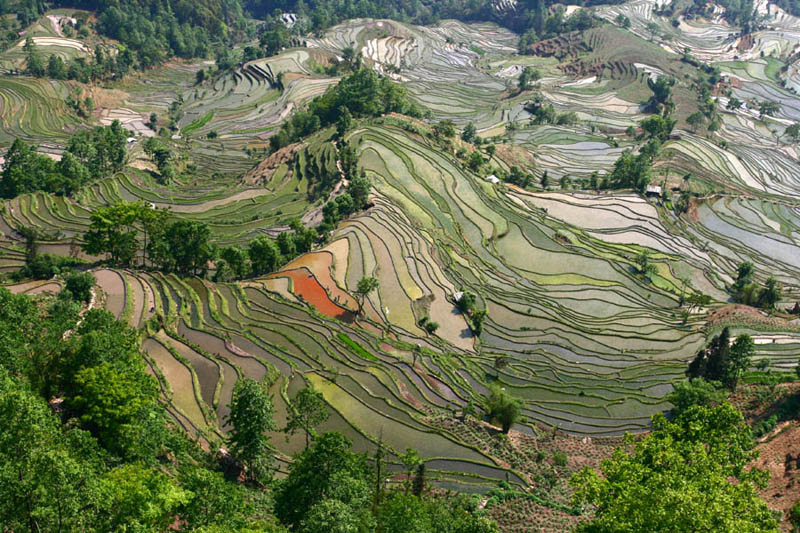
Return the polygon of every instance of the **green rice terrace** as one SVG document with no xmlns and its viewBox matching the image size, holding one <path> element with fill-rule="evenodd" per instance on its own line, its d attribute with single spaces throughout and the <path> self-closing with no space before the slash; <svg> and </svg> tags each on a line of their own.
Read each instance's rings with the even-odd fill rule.
<svg viewBox="0 0 800 533">
<path fill-rule="evenodd" d="M 18 138 L 65 169 L 72 137 L 117 120 L 127 131 L 124 165 L 66 194 L 38 190 L 0 200 L 0 281 L 15 294 L 57 294 L 64 286 L 64 274 L 22 275 L 36 254 L 51 255 L 97 278 L 91 302 L 140 331 L 148 373 L 156 378 L 173 421 L 208 450 L 224 445 L 236 382 L 247 377 L 270 384 L 277 427 L 284 428 L 292 411 L 291 398 L 309 384 L 321 393 L 332 415 L 316 429 L 342 432 L 359 452 L 373 453 L 379 441 L 388 448 L 392 469 L 401 469 L 401 455 L 412 446 L 426 463 L 428 479 L 438 488 L 484 494 L 502 482 L 530 497 L 492 500 L 486 509 L 504 531 L 566 531 L 586 517 L 571 501 L 570 475 L 609 456 L 624 434 L 649 431 L 652 417 L 673 407 L 666 398 L 697 354 L 727 325 L 732 335 L 749 334 L 755 341 L 754 363 L 794 371 L 800 351 L 800 208 L 800 19 L 767 1 L 755 2 L 763 23 L 746 35 L 725 18 L 721 5 L 707 16 L 663 15 L 654 0 L 636 0 L 613 5 L 567 6 L 568 19 L 584 11 L 592 25 L 523 45 L 519 34 L 495 22 L 440 21 L 426 26 L 385 19 L 352 19 L 295 40 L 272 55 L 246 56 L 225 69 L 209 58 L 167 60 L 157 66 L 95 81 L 28 75 L 25 35 L 0 54 L 0 145 L 4 154 Z M 198 267 L 203 276 L 179 275 L 145 258 L 146 241 L 126 264 L 86 247 L 99 209 L 133 202 L 176 220 L 206 225 L 213 250 L 249 247 L 264 236 L 282 246 L 285 235 L 313 229 L 314 240 L 304 253 L 281 253 L 274 268 L 250 275 L 221 275 L 231 261 L 218 253 Z M 91 62 L 97 53 L 117 58 L 126 46 L 94 32 L 66 32 L 72 10 L 49 11 L 26 30 L 42 57 Z M 343 105 L 327 111 L 320 104 L 341 82 L 364 71 L 395 85 L 410 105 L 368 113 Z M 507 438 L 486 410 L 486 399 L 497 385 L 522 403 Z M 751 285 L 778 284 L 781 298 L 770 306 L 746 297 L 736 269 L 747 261 L 752 265 Z M 304 435 L 275 432 L 271 434 L 281 476 L 305 445 Z M 352 190 L 357 175 L 368 180 L 368 202 L 332 219 L 331 207 Z M 635 164 L 622 168 L 627 157 L 646 165 L 646 182 L 632 180 Z M 652 116 L 670 122 L 668 132 L 652 133 Z M 235 45 L 234 55 L 261 43 L 256 39 Z M 148 231 L 131 221 L 136 243 Z M 378 280 L 372 290 L 360 290 L 365 278 Z"/>
</svg>

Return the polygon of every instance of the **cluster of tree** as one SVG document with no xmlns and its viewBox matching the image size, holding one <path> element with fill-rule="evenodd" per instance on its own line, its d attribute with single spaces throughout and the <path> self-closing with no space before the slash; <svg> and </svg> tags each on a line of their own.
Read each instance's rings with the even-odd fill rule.
<svg viewBox="0 0 800 533">
<path fill-rule="evenodd" d="M 48 7 L 45 1 L 37 0 L 24 0 L 18 1 L 4 0 L 0 0 L 0 49 L 5 49 L 18 41 L 21 31 L 34 22 L 45 12 Z"/>
<path fill-rule="evenodd" d="M 479 337 L 482 332 L 483 323 L 488 315 L 488 310 L 479 308 L 478 303 L 477 296 L 473 293 L 467 290 L 462 290 L 460 298 L 456 301 L 456 305 L 459 310 L 466 315 L 471 322 L 471 328 L 475 336 Z"/>
<path fill-rule="evenodd" d="M 665 116 L 669 115 L 674 108 L 674 104 L 671 99 L 672 93 L 672 89 L 675 84 L 675 79 L 668 76 L 659 76 L 654 80 L 648 76 L 647 83 L 653 94 L 648 101 L 646 108 L 649 112 L 657 114 L 663 112 Z"/>
<path fill-rule="evenodd" d="M 59 55 L 51 54 L 45 62 L 41 54 L 30 37 L 26 41 L 23 49 L 26 54 L 26 73 L 32 76 L 63 80 L 75 80 L 85 83 L 100 80 L 120 79 L 126 75 L 134 63 L 134 58 L 130 49 L 126 48 L 115 54 L 107 54 L 100 45 L 95 47 L 93 56 L 89 62 L 84 56 L 71 59 L 67 64 Z"/>
<path fill-rule="evenodd" d="M 341 434 L 330 432 L 316 438 L 312 446 L 295 457 L 286 479 L 275 484 L 275 516 L 293 531 L 308 533 L 343 533 L 359 531 L 377 531 L 391 533 L 491 533 L 498 531 L 495 523 L 478 515 L 476 498 L 464 496 L 434 496 L 426 491 L 425 464 L 411 448 L 401 456 L 409 479 L 400 487 L 389 489 L 385 486 L 384 450 L 380 444 L 373 462 L 366 456 L 351 452 L 351 443 Z"/>
<path fill-rule="evenodd" d="M 508 433 L 513 425 L 519 420 L 522 401 L 508 393 L 505 388 L 497 383 L 492 383 L 489 388 L 489 396 L 487 399 L 487 414 L 490 419 L 498 421 L 501 425 L 503 433 Z"/>
<path fill-rule="evenodd" d="M 732 344 L 729 327 L 725 327 L 720 334 L 715 336 L 708 345 L 699 352 L 688 368 L 687 375 L 691 378 L 702 378 L 711 382 L 718 382 L 734 390 L 744 373 L 751 367 L 754 350 L 754 341 L 748 334 L 739 335 Z"/>
<path fill-rule="evenodd" d="M 35 146 L 28 145 L 17 137 L 6 154 L 0 184 L 0 198 L 13 198 L 21 194 L 37 191 L 43 191 L 66 195 L 70 194 L 92 180 L 107 176 L 122 169 L 126 158 L 126 145 L 127 133 L 116 119 L 110 126 L 101 126 L 75 134 L 70 139 L 60 161 L 56 161 L 37 152 Z"/>
<path fill-rule="evenodd" d="M 761 21 L 757 11 L 755 8 L 753 0 L 720 0 L 719 5 L 724 8 L 723 16 L 727 21 L 733 25 L 739 25 L 742 29 L 742 34 L 745 35 L 757 30 Z M 708 5 L 700 0 L 695 0 L 684 12 L 686 16 L 691 17 L 693 16 L 704 17 L 713 15 Z"/>
<path fill-rule="evenodd" d="M 248 33 L 249 26 L 243 12 L 240 2 L 236 0 L 176 0 L 166 3 L 155 0 L 137 0 L 121 3 L 96 0 L 57 0 L 54 5 L 85 9 L 97 12 L 96 28 L 101 33 L 119 41 L 127 48 L 132 50 L 136 67 L 148 68 L 161 63 L 170 56 L 189 58 L 207 56 L 214 44 L 223 49 L 223 43 L 230 43 L 241 38 Z"/>
<path fill-rule="evenodd" d="M 323 216 L 323 223 L 317 227 L 320 237 L 324 237 L 338 222 L 354 213 L 361 211 L 366 207 L 370 184 L 363 169 L 361 174 L 350 179 L 349 184 L 346 191 L 324 205 L 322 210 Z"/>
<path fill-rule="evenodd" d="M 553 10 L 548 10 L 548 4 L 555 4 L 544 0 L 533 0 L 525 3 L 531 8 L 525 10 L 513 29 L 522 33 L 518 46 L 519 52 L 524 54 L 530 52 L 531 45 L 541 40 L 552 38 L 564 33 L 587 30 L 593 27 L 598 23 L 587 10 L 581 9 L 565 18 L 566 9 L 562 6 L 556 6 Z"/>
<path fill-rule="evenodd" d="M 172 162 L 173 156 L 171 149 L 158 137 L 149 137 L 145 142 L 143 146 L 145 153 L 155 162 L 162 183 L 167 183 L 174 179 L 176 172 L 175 166 Z M 155 128 L 155 117 L 151 114 L 151 124 Z"/>
<path fill-rule="evenodd" d="M 753 280 L 755 272 L 754 266 L 750 261 L 745 261 L 738 266 L 736 279 L 731 288 L 737 301 L 752 306 L 759 306 L 769 310 L 774 309 L 781 296 L 781 291 L 776 278 L 772 277 L 767 278 L 763 287 Z"/>
<path fill-rule="evenodd" d="M 538 125 L 546 124 L 567 125 L 572 125 L 577 123 L 579 119 L 575 112 L 570 112 L 558 113 L 553 105 L 546 102 L 541 94 L 536 94 L 533 99 L 525 104 L 525 110 L 532 114 L 531 123 Z"/>
<path fill-rule="evenodd" d="M 636 155 L 628 148 L 620 156 L 615 163 L 612 171 L 603 178 L 600 184 L 600 188 L 632 188 L 640 192 L 644 192 L 650 181 L 651 175 L 651 153 L 643 151 Z"/>
<path fill-rule="evenodd" d="M 308 109 L 295 112 L 282 126 L 279 132 L 270 138 L 270 147 L 274 151 L 317 131 L 323 127 L 339 122 L 343 116 L 348 116 L 352 119 L 379 116 L 385 113 L 395 112 L 417 117 L 422 114 L 418 107 L 407 97 L 406 90 L 401 86 L 384 77 L 380 77 L 374 70 L 362 67 L 340 80 L 338 84 L 329 88 L 322 96 L 317 97 L 310 102 Z"/>
<path fill-rule="evenodd" d="M 787 12 L 795 16 L 800 16 L 800 1 L 796 0 L 775 0 L 774 4 L 778 6 Z"/>
<path fill-rule="evenodd" d="M 593 519 L 578 526 L 577 531 L 582 533 L 648 531 L 704 531 L 711 532 L 750 531 L 777 533 L 779 528 L 773 514 L 757 492 L 767 485 L 768 474 L 748 465 L 756 456 L 748 427 L 740 413 L 729 403 L 725 402 L 715 406 L 692 405 L 685 408 L 671 421 L 660 414 L 653 417 L 651 433 L 642 438 L 626 437 L 626 444 L 601 463 L 600 474 L 587 468 L 572 477 L 576 504 L 590 504 L 594 514 Z"/>
<path fill-rule="evenodd" d="M 349 441 L 336 432 L 317 436 L 314 428 L 329 416 L 322 396 L 311 388 L 301 390 L 292 400 L 285 433 L 303 432 L 311 446 L 295 457 L 284 480 L 271 479 L 273 450 L 265 431 L 277 429 L 267 385 L 246 379 L 238 381 L 231 402 L 229 446 L 239 466 L 235 468 L 221 455 L 204 451 L 171 423 L 157 383 L 147 372 L 140 350 L 139 334 L 104 310 L 84 310 L 67 295 L 38 301 L 0 288 L 0 496 L 0 522 L 11 531 L 192 531 L 344 533 L 365 529 L 389 532 L 496 533 L 496 524 L 478 515 L 476 498 L 435 496 L 425 491 L 424 466 L 412 450 L 401 457 L 415 475 L 413 482 L 391 490 L 385 486 L 386 470 L 380 445 L 374 461 L 353 452 Z M 67 283 L 79 292 L 87 283 L 78 275 Z M 241 471 L 248 483 L 236 482 Z"/>
<path fill-rule="evenodd" d="M 238 516 L 229 525 L 250 520 L 236 508 L 246 502 L 241 489 L 204 465 L 211 462 L 198 447 L 167 425 L 168 414 L 158 400 L 159 388 L 147 371 L 139 351 L 138 334 L 103 310 L 92 309 L 80 317 L 80 305 L 60 296 L 41 308 L 30 298 L 0 289 L 0 329 L 4 343 L 0 347 L 0 495 L 0 521 L 13 531 L 163 531 L 178 518 L 185 521 L 184 530 L 211 524 L 211 517 L 225 520 L 229 512 Z M 216 516 L 203 513 L 204 509 L 215 511 Z"/>
<path fill-rule="evenodd" d="M 530 66 L 526 66 L 522 70 L 518 79 L 518 86 L 521 92 L 529 89 L 541 79 L 541 71 L 535 68 Z"/>
<path fill-rule="evenodd" d="M 238 246 L 227 247 L 220 250 L 219 258 L 216 262 L 216 271 L 214 279 L 218 281 L 226 281 L 264 275 L 273 272 L 289 261 L 301 254 L 310 251 L 313 245 L 317 241 L 318 233 L 313 229 L 304 227 L 299 220 L 295 219 L 290 224 L 290 230 L 282 232 L 274 239 L 264 235 L 258 237 L 249 243 L 249 247 L 245 249 Z"/>
<path fill-rule="evenodd" d="M 116 266 L 154 266 L 166 272 L 173 272 L 183 275 L 205 275 L 209 263 L 215 257 L 216 247 L 210 243 L 210 229 L 206 224 L 180 219 L 170 219 L 169 213 L 163 209 L 155 209 L 142 202 L 122 203 L 97 208 L 91 213 L 89 230 L 84 234 L 82 247 L 86 253 L 93 255 L 108 254 L 110 261 Z"/>
<path fill-rule="evenodd" d="M 670 106 L 663 106 L 663 114 L 656 114 L 643 120 L 640 124 L 642 135 L 638 138 L 648 140 L 639 150 L 639 154 L 635 154 L 629 149 L 624 151 L 617 160 L 612 171 L 601 179 L 599 187 L 603 189 L 612 188 L 631 188 L 644 192 L 651 179 L 651 170 L 652 164 L 660 149 L 663 142 L 668 139 L 676 123 L 669 113 Z M 628 129 L 628 135 L 634 135 L 635 131 L 632 127 Z M 662 97 L 658 97 L 656 101 L 661 102 Z"/>
<path fill-rule="evenodd" d="M 523 188 L 527 188 L 533 183 L 535 176 L 531 173 L 524 172 L 523 170 L 516 166 L 511 166 L 508 173 L 504 173 L 503 177 L 504 181 L 508 182 Z"/>
</svg>

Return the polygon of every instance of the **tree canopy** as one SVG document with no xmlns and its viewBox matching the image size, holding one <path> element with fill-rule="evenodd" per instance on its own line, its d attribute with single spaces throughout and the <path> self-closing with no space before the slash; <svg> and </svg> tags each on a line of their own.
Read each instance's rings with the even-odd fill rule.
<svg viewBox="0 0 800 533">
<path fill-rule="evenodd" d="M 714 407 L 696 405 L 688 408 L 671 422 L 659 414 L 653 418 L 653 432 L 638 440 L 628 437 L 627 444 L 633 449 L 618 448 L 611 458 L 603 461 L 600 469 L 601 475 L 587 468 L 573 476 L 576 502 L 592 504 L 596 518 L 578 527 L 579 532 L 600 533 L 644 531 L 655 532 L 701 531 L 722 533 L 732 531 L 779 532 L 777 524 L 765 502 L 758 497 L 757 490 L 765 484 L 765 474 L 755 469 L 747 470 L 747 465 L 756 455 L 751 449 L 750 432 L 740 413 L 727 402 Z"/>
</svg>

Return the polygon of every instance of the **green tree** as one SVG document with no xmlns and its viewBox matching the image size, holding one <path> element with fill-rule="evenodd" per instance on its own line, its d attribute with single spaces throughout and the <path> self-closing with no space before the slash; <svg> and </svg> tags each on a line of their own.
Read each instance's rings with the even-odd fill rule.
<svg viewBox="0 0 800 533">
<path fill-rule="evenodd" d="M 89 229 L 84 235 L 83 251 L 91 255 L 109 254 L 111 262 L 116 265 L 125 266 L 131 265 L 136 256 L 138 244 L 135 226 L 139 213 L 138 204 L 122 202 L 112 205 L 98 208 L 91 212 Z"/>
<path fill-rule="evenodd" d="M 246 523 L 246 514 L 254 511 L 244 500 L 245 490 L 238 484 L 226 481 L 221 473 L 208 470 L 200 466 L 188 466 L 179 476 L 180 484 L 190 495 L 188 499 L 182 503 L 177 513 L 181 520 L 185 522 L 188 530 L 211 526 L 225 527 L 231 529 L 244 527 Z"/>
<path fill-rule="evenodd" d="M 250 259 L 253 275 L 258 276 L 270 273 L 274 271 L 278 268 L 280 261 L 280 254 L 273 240 L 265 235 L 262 235 L 250 242 L 248 253 Z"/>
<path fill-rule="evenodd" d="M 593 504 L 594 518 L 578 527 L 579 532 L 603 533 L 643 531 L 654 532 L 702 531 L 711 533 L 737 531 L 779 532 L 778 527 L 767 505 L 759 498 L 757 490 L 765 485 L 765 473 L 745 467 L 756 455 L 751 449 L 750 431 L 740 414 L 728 402 L 715 407 L 691 406 L 671 422 L 659 414 L 653 417 L 653 432 L 641 439 L 627 438 L 625 448 L 617 448 L 612 457 L 601 462 L 601 475 L 587 468 L 572 477 L 576 502 Z"/>
<path fill-rule="evenodd" d="M 107 449 L 122 451 L 129 448 L 135 448 L 140 434 L 139 422 L 154 414 L 157 400 L 157 389 L 154 379 L 137 367 L 126 368 L 122 365 L 104 362 L 96 366 L 85 367 L 76 373 L 74 380 L 74 394 L 68 400 L 68 404 L 78 415 L 82 425 L 91 431 Z"/>
<path fill-rule="evenodd" d="M 224 260 L 233 273 L 235 279 L 244 279 L 250 274 L 250 267 L 248 251 L 245 250 L 239 246 L 234 245 L 229 247 L 223 248 L 220 253 L 220 257 Z"/>
<path fill-rule="evenodd" d="M 698 111 L 688 116 L 686 120 L 688 125 L 691 127 L 693 132 L 697 132 L 698 128 L 704 124 L 706 120 L 705 116 L 702 112 Z"/>
<path fill-rule="evenodd" d="M 661 115 L 654 115 L 640 122 L 640 126 L 651 138 L 655 138 L 665 142 L 671 133 L 676 123 L 675 119 L 669 117 L 665 117 Z M 635 133 L 634 129 L 631 133 Z"/>
<path fill-rule="evenodd" d="M 541 72 L 537 69 L 531 66 L 527 66 L 523 68 L 518 79 L 518 85 L 520 90 L 523 91 L 528 90 L 531 86 L 533 84 L 537 82 L 541 79 Z"/>
<path fill-rule="evenodd" d="M 283 524 L 297 528 L 304 522 L 312 509 L 318 504 L 327 499 L 336 499 L 346 504 L 353 502 L 368 501 L 370 495 L 368 481 L 370 473 L 365 456 L 356 454 L 351 451 L 351 442 L 339 433 L 329 432 L 318 436 L 309 448 L 297 455 L 289 470 L 289 475 L 275 488 L 274 503 L 275 514 Z"/>
<path fill-rule="evenodd" d="M 763 101 L 759 103 L 759 112 L 762 119 L 765 115 L 771 116 L 775 116 L 780 112 L 781 106 L 778 102 L 768 101 Z"/>
<path fill-rule="evenodd" d="M 468 161 L 468 166 L 473 172 L 477 172 L 483 165 L 485 161 L 482 155 L 476 150 L 469 155 Z"/>
<path fill-rule="evenodd" d="M 665 397 L 673 406 L 672 412 L 677 416 L 689 408 L 698 405 L 707 407 L 711 407 L 723 401 L 727 394 L 722 390 L 720 390 L 721 384 L 716 381 L 707 381 L 702 378 L 694 378 L 680 382 L 676 384 L 673 391 Z"/>
<path fill-rule="evenodd" d="M 352 178 L 348 186 L 347 191 L 352 199 L 354 208 L 356 210 L 361 210 L 366 206 L 370 188 L 370 183 L 366 176 L 361 175 Z"/>
<path fill-rule="evenodd" d="M 337 121 L 337 134 L 339 138 L 343 138 L 347 131 L 349 131 L 352 127 L 353 122 L 353 118 L 348 108 L 344 106 L 340 106 L 339 111 L 339 117 Z"/>
<path fill-rule="evenodd" d="M 758 298 L 759 304 L 766 309 L 774 309 L 781 296 L 781 292 L 777 282 L 776 278 L 771 276 L 766 280 L 764 288 L 760 292 Z"/>
<path fill-rule="evenodd" d="M 359 314 L 363 313 L 363 307 L 367 296 L 379 287 L 379 283 L 376 278 L 367 276 L 358 281 L 356 292 L 356 297 L 359 305 L 358 312 Z"/>
<path fill-rule="evenodd" d="M 461 135 L 462 140 L 466 142 L 472 142 L 476 136 L 477 132 L 476 128 L 473 122 L 469 122 L 464 128 Z"/>
<path fill-rule="evenodd" d="M 785 128 L 785 136 L 789 137 L 794 144 L 800 142 L 800 123 L 794 123 Z"/>
<path fill-rule="evenodd" d="M 181 488 L 170 478 L 155 469 L 136 464 L 126 464 L 113 469 L 104 475 L 100 483 L 100 489 L 104 510 L 104 530 L 117 532 L 138 531 L 165 531 L 174 520 L 177 509 L 190 500 L 191 494 Z"/>
<path fill-rule="evenodd" d="M 639 274 L 649 279 L 657 273 L 657 267 L 650 261 L 650 253 L 648 249 L 642 249 L 640 253 L 636 257 L 635 261 Z"/>
<path fill-rule="evenodd" d="M 325 499 L 313 506 L 308 512 L 297 530 L 303 533 L 359 533 L 362 529 L 362 519 L 353 507 L 336 499 Z"/>
<path fill-rule="evenodd" d="M 267 478 L 273 461 L 272 449 L 267 432 L 276 430 L 273 414 L 273 403 L 266 385 L 245 377 L 237 382 L 230 405 L 230 412 L 225 422 L 230 423 L 229 439 L 231 451 L 247 470 L 247 476 L 254 480 L 263 480 Z"/>
<path fill-rule="evenodd" d="M 72 295 L 76 300 L 88 303 L 91 298 L 91 290 L 96 283 L 95 277 L 88 273 L 73 272 L 68 274 L 64 277 L 65 287 Z"/>
<path fill-rule="evenodd" d="M 99 498 L 95 489 L 97 473 L 92 461 L 97 453 L 86 433 L 79 430 L 62 433 L 57 419 L 51 412 L 45 401 L 8 376 L 5 370 L 0 367 L 0 522 L 8 531 L 77 531 L 92 530 Z M 75 447 L 80 447 L 84 458 L 76 452 Z"/>
<path fill-rule="evenodd" d="M 503 433 L 508 433 L 512 426 L 519 418 L 522 401 L 512 396 L 502 387 L 497 383 L 493 383 L 490 387 L 487 402 L 487 410 L 490 418 L 497 420 L 501 424 Z"/>
<path fill-rule="evenodd" d="M 26 73 L 35 77 L 43 77 L 46 73 L 46 68 L 44 62 L 35 45 L 32 37 L 28 36 L 23 47 L 23 50 L 26 55 Z"/>
<path fill-rule="evenodd" d="M 321 393 L 315 390 L 312 385 L 302 389 L 296 395 L 291 404 L 291 411 L 288 416 L 287 426 L 285 430 L 288 434 L 292 435 L 299 431 L 305 432 L 305 447 L 308 448 L 310 439 L 314 434 L 314 428 L 328 419 L 329 415 L 327 410 L 327 406 Z"/>
<path fill-rule="evenodd" d="M 737 292 L 741 291 L 744 286 L 753 282 L 754 268 L 753 262 L 748 261 L 740 263 L 737 269 L 737 277 L 733 287 Z"/>
<path fill-rule="evenodd" d="M 167 226 L 163 236 L 163 243 L 165 250 L 161 255 L 162 268 L 185 276 L 194 275 L 204 275 L 207 270 L 208 264 L 216 255 L 214 247 L 210 242 L 211 230 L 206 223 L 184 220 L 178 220 Z"/>
<path fill-rule="evenodd" d="M 741 377 L 752 365 L 752 358 L 755 351 L 755 347 L 753 339 L 747 334 L 743 334 L 738 336 L 731 346 L 729 352 L 727 365 L 724 382 L 730 387 L 735 390 Z"/>
<path fill-rule="evenodd" d="M 463 495 L 452 497 L 418 497 L 412 494 L 395 491 L 388 496 L 375 511 L 378 524 L 377 530 L 382 533 L 497 533 L 498 529 L 494 522 L 486 518 L 475 516 L 476 505 L 474 501 Z"/>
</svg>

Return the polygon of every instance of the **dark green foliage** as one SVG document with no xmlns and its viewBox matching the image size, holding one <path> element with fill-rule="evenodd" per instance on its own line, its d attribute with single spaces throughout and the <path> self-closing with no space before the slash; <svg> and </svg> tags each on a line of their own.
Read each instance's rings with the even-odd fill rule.
<svg viewBox="0 0 800 533">
<path fill-rule="evenodd" d="M 367 295 L 378 288 L 379 284 L 378 280 L 374 277 L 366 276 L 359 280 L 356 291 L 356 296 L 359 307 L 358 311 L 360 315 L 363 311 L 363 308 Z"/>
<path fill-rule="evenodd" d="M 730 329 L 726 326 L 719 335 L 714 337 L 707 347 L 700 351 L 690 365 L 687 371 L 687 375 L 694 378 L 702 377 L 707 380 L 721 382 L 726 386 L 735 389 L 744 372 L 750 368 L 754 349 L 754 344 L 752 338 L 746 334 L 739 335 L 734 342 L 730 342 Z"/>
<path fill-rule="evenodd" d="M 608 177 L 608 186 L 615 188 L 632 188 L 643 193 L 650 181 L 650 172 L 651 168 L 650 161 L 651 157 L 649 153 L 644 151 L 636 156 L 631 150 L 625 150 L 615 163 L 612 171 Z"/>
<path fill-rule="evenodd" d="M 222 43 L 237 35 L 242 35 L 246 28 L 246 24 L 240 3 L 236 1 L 202 0 L 197 1 L 175 0 L 167 4 L 152 0 L 137 0 L 123 3 L 92 0 L 81 0 L 77 2 L 60 1 L 55 4 L 98 11 L 98 21 L 96 27 L 99 32 L 118 40 L 133 52 L 137 66 L 141 68 L 149 68 L 159 64 L 172 55 L 186 58 L 207 56 L 213 43 Z"/>
<path fill-rule="evenodd" d="M 167 226 L 160 241 L 154 241 L 154 248 L 161 250 L 158 254 L 153 254 L 153 260 L 160 264 L 162 269 L 168 272 L 175 272 L 181 275 L 205 275 L 209 263 L 215 256 L 215 251 L 210 242 L 210 228 L 204 223 L 182 220 L 178 220 Z"/>
<path fill-rule="evenodd" d="M 494 533 L 498 531 L 496 524 L 485 518 L 477 517 L 475 513 L 477 505 L 474 499 L 464 495 L 450 498 L 434 497 L 419 497 L 415 495 L 393 491 L 376 510 L 375 516 L 378 522 L 377 532 L 386 533 Z"/>
<path fill-rule="evenodd" d="M 302 430 L 305 434 L 306 442 L 306 448 L 308 448 L 311 437 L 315 435 L 314 428 L 328 419 L 327 405 L 324 400 L 322 394 L 313 389 L 313 385 L 300 390 L 292 401 L 291 408 L 285 430 L 290 435 Z"/>
<path fill-rule="evenodd" d="M 282 523 L 293 526 L 296 530 L 300 524 L 304 522 L 314 506 L 326 499 L 338 499 L 346 504 L 355 501 L 368 499 L 369 495 L 367 481 L 370 473 L 365 456 L 353 453 L 350 449 L 351 443 L 339 433 L 325 433 L 314 440 L 313 445 L 298 455 L 291 467 L 288 477 L 277 485 L 275 492 L 275 513 Z"/>
<path fill-rule="evenodd" d="M 60 299 L 38 305 L 32 298 L 0 289 L 0 524 L 15 531 L 79 531 L 83 532 L 166 531 L 179 518 L 180 530 L 234 531 L 245 528 L 276 533 L 283 530 L 271 524 L 264 498 L 257 492 L 225 480 L 221 474 L 213 471 L 213 457 L 166 424 L 169 416 L 157 398 L 158 390 L 154 379 L 147 374 L 139 349 L 139 334 L 104 310 L 89 309 L 78 327 L 78 306 Z M 55 415 L 46 401 L 51 398 L 63 399 L 60 416 Z"/>
<path fill-rule="evenodd" d="M 740 531 L 778 532 L 778 526 L 765 502 L 759 498 L 757 490 L 765 485 L 767 479 L 764 472 L 746 467 L 754 457 L 749 430 L 740 413 L 727 402 L 715 407 L 691 406 L 670 423 L 661 414 L 653 417 L 653 431 L 641 440 L 627 439 L 627 447 L 616 449 L 612 458 L 602 461 L 602 477 L 588 468 L 575 475 L 572 482 L 576 488 L 575 503 L 592 503 L 595 510 L 593 519 L 580 525 L 577 531 L 591 533 L 609 533 L 637 531 L 703 531 L 717 533 Z"/>
<path fill-rule="evenodd" d="M 672 88 L 675 84 L 675 78 L 664 76 L 660 76 L 654 81 L 650 77 L 647 81 L 649 88 L 652 90 L 653 94 L 648 103 L 647 106 L 650 111 L 654 113 L 660 113 L 664 107 L 670 101 L 672 93 Z"/>
<path fill-rule="evenodd" d="M 781 291 L 776 278 L 770 277 L 766 280 L 763 289 L 753 280 L 755 272 L 753 264 L 747 261 L 740 264 L 737 268 L 737 277 L 731 289 L 734 293 L 736 300 L 747 305 L 760 306 L 769 310 L 773 309 L 781 297 Z"/>
<path fill-rule="evenodd" d="M 487 400 L 487 411 L 490 418 L 495 419 L 501 424 L 503 433 L 508 433 L 514 423 L 519 419 L 522 402 L 521 400 L 510 395 L 503 387 L 494 382 L 490 387 L 490 394 Z"/>
<path fill-rule="evenodd" d="M 121 169 L 125 161 L 126 153 L 126 134 L 119 121 L 115 120 L 110 127 L 101 126 L 75 135 L 70 139 L 61 161 L 57 162 L 46 156 L 37 153 L 35 146 L 28 145 L 19 138 L 15 139 L 5 156 L 5 161 L 0 182 L 0 198 L 13 198 L 21 194 L 37 191 L 43 191 L 66 195 L 70 194 L 93 179 L 101 178 Z"/>
<path fill-rule="evenodd" d="M 260 236 L 250 242 L 248 253 L 250 259 L 253 275 L 258 276 L 272 272 L 277 269 L 280 262 L 280 252 L 277 248 L 273 240 L 266 236 Z"/>
<path fill-rule="evenodd" d="M 37 253 L 26 258 L 26 264 L 18 272 L 12 273 L 12 279 L 16 279 L 20 280 L 28 278 L 41 280 L 50 279 L 60 274 L 63 269 L 81 264 L 80 262 L 72 258 L 50 254 L 41 254 Z"/>
<path fill-rule="evenodd" d="M 720 390 L 721 384 L 716 381 L 707 381 L 702 378 L 694 378 L 676 384 L 674 390 L 665 397 L 673 406 L 672 412 L 676 415 L 678 415 L 690 407 L 697 405 L 711 407 L 717 404 L 725 399 L 726 394 L 724 390 Z"/>
<path fill-rule="evenodd" d="M 676 123 L 676 120 L 669 117 L 665 117 L 660 115 L 654 115 L 640 122 L 640 126 L 650 137 L 655 138 L 663 142 L 667 140 Z"/>
<path fill-rule="evenodd" d="M 407 98 L 406 89 L 388 79 L 380 77 L 374 70 L 364 67 L 358 69 L 327 90 L 324 94 L 311 101 L 307 110 L 302 110 L 295 113 L 282 125 L 281 130 L 270 138 L 270 146 L 273 151 L 285 146 L 330 124 L 336 123 L 342 115 L 343 109 L 347 109 L 353 118 L 375 117 L 387 113 L 394 112 L 416 116 L 421 116 L 421 110 Z"/>
<path fill-rule="evenodd" d="M 94 286 L 96 282 L 95 278 L 90 273 L 84 272 L 71 272 L 64 277 L 65 287 L 71 294 L 75 300 L 87 303 L 91 300 L 91 290 Z"/>
<path fill-rule="evenodd" d="M 510 170 L 505 179 L 505 181 L 514 184 L 523 188 L 527 188 L 533 183 L 534 177 L 532 173 L 526 173 L 516 166 L 511 166 Z"/>
<path fill-rule="evenodd" d="M 266 385 L 245 377 L 245 379 L 237 381 L 230 407 L 230 413 L 226 421 L 232 426 L 229 435 L 232 454 L 246 467 L 247 476 L 254 480 L 267 480 L 273 459 L 272 449 L 267 432 L 276 430 L 273 414 L 273 402 Z"/>
<path fill-rule="evenodd" d="M 465 127 L 461 134 L 461 138 L 466 142 L 472 142 L 476 136 L 477 132 L 476 128 L 473 122 L 469 122 Z"/>
<path fill-rule="evenodd" d="M 247 277 L 250 273 L 250 265 L 249 252 L 239 246 L 224 247 L 220 252 L 220 257 L 227 265 L 231 269 L 234 279 L 242 279 Z"/>
</svg>

